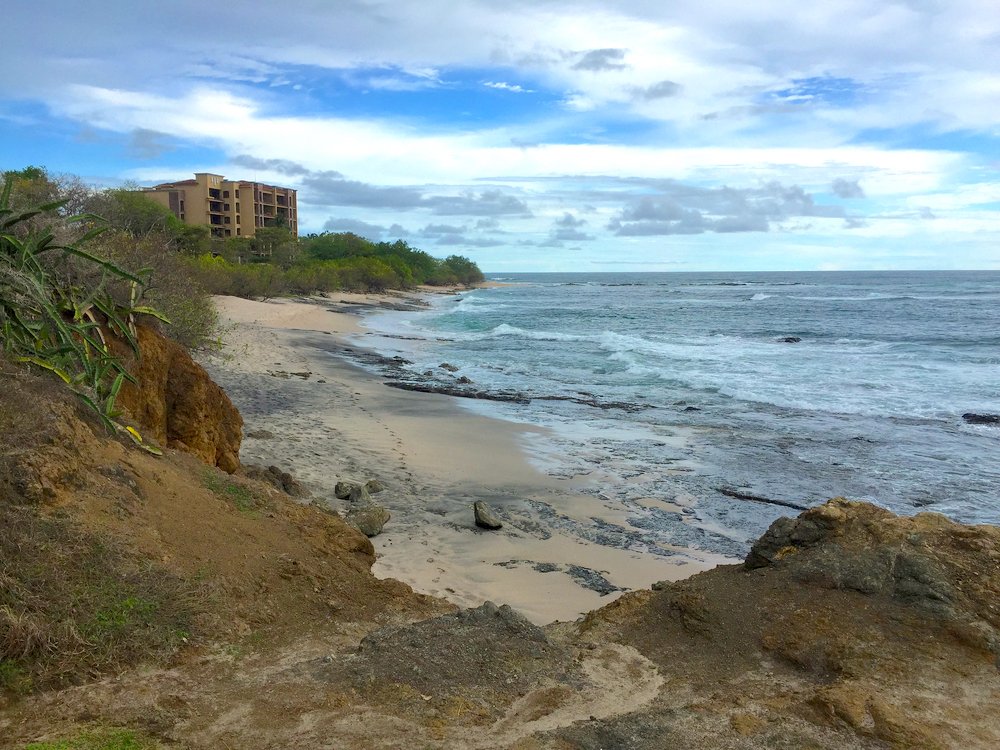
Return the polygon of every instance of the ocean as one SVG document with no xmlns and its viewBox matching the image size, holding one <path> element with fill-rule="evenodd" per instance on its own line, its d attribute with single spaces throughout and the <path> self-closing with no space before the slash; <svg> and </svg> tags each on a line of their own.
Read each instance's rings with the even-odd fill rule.
<svg viewBox="0 0 1000 750">
<path fill-rule="evenodd" d="M 631 547 L 655 551 L 669 544 L 691 544 L 737 558 L 774 519 L 838 496 L 871 501 L 901 514 L 932 510 L 967 523 L 1000 523 L 1000 425 L 972 425 L 962 419 L 964 412 L 1000 414 L 1000 272 L 827 272 L 819 273 L 650 273 L 508 274 L 490 277 L 506 285 L 435 299 L 430 310 L 382 312 L 365 319 L 370 332 L 361 343 L 395 360 L 391 379 L 515 400 L 459 399 L 467 407 L 492 416 L 545 426 L 548 430 L 526 439 L 526 452 L 540 469 L 559 478 L 593 479 L 588 489 L 627 512 Z M 681 523 L 661 505 L 674 503 L 690 516 Z"/>
</svg>

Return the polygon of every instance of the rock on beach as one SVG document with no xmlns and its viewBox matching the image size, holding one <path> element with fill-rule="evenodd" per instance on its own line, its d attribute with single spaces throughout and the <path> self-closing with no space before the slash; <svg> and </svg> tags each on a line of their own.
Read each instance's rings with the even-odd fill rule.
<svg viewBox="0 0 1000 750">
<path fill-rule="evenodd" d="M 502 528 L 503 524 L 495 515 L 491 508 L 484 501 L 476 501 L 473 506 L 476 526 L 488 530 L 497 530 Z"/>
</svg>

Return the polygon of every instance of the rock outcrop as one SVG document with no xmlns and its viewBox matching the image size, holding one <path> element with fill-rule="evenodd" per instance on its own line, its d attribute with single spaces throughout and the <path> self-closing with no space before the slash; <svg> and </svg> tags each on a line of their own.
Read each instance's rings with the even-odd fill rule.
<svg viewBox="0 0 1000 750">
<path fill-rule="evenodd" d="M 995 708 L 1000 697 L 1000 529 L 990 526 L 965 526 L 931 512 L 902 518 L 874 505 L 837 498 L 792 518 L 778 519 L 754 546 L 743 565 L 719 567 L 683 581 L 657 584 L 652 592 L 632 592 L 582 621 L 580 635 L 596 643 L 615 642 L 632 645 L 674 679 L 673 695 L 661 696 L 658 705 L 602 725 L 582 725 L 556 734 L 574 746 L 656 748 L 665 746 L 875 748 L 1000 747 L 1000 717 Z M 725 736 L 703 745 L 719 722 L 726 722 Z"/>
<path fill-rule="evenodd" d="M 192 453 L 205 462 L 232 474 L 240 468 L 239 458 L 243 421 L 239 412 L 226 394 L 191 357 L 182 346 L 166 338 L 148 326 L 141 325 L 136 328 L 140 357 L 136 359 L 123 352 L 130 372 L 137 380 L 138 384 L 125 383 L 116 402 L 148 431 L 151 438 L 162 445 Z"/>
</svg>

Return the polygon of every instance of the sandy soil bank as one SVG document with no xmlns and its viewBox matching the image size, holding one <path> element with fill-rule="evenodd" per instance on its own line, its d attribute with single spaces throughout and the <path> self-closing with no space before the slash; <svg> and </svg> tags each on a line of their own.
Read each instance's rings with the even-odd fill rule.
<svg viewBox="0 0 1000 750">
<path fill-rule="evenodd" d="M 461 606 L 476 606 L 487 600 L 508 603 L 537 623 L 572 619 L 615 598 L 621 590 L 647 587 L 655 581 L 681 579 L 724 561 L 701 551 L 678 549 L 675 557 L 666 558 L 598 544 L 573 532 L 582 522 L 625 525 L 624 515 L 595 494 L 583 494 L 573 480 L 549 477 L 530 465 L 525 454 L 527 436 L 539 428 L 482 417 L 465 409 L 454 397 L 394 390 L 348 360 L 345 349 L 358 349 L 350 335 L 363 333 L 363 311 L 423 302 L 420 294 L 363 295 L 334 293 L 329 299 L 254 301 L 225 297 L 216 300 L 228 330 L 224 353 L 203 360 L 213 377 L 226 389 L 246 420 L 243 463 L 281 466 L 295 475 L 320 500 L 343 512 L 347 502 L 334 499 L 333 488 L 337 481 L 379 479 L 387 488 L 374 499 L 393 514 L 383 533 L 372 540 L 379 556 L 374 573 L 406 582 L 421 592 L 442 596 Z M 494 532 L 476 529 L 471 504 L 480 498 L 490 503 L 504 520 L 504 529 Z"/>
</svg>

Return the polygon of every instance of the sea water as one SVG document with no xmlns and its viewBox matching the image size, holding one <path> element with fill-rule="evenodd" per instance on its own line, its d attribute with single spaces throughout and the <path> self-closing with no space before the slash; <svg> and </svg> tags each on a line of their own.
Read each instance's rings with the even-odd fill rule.
<svg viewBox="0 0 1000 750">
<path fill-rule="evenodd" d="M 430 310 L 373 315 L 365 343 L 384 353 L 405 357 L 412 376 L 442 383 L 465 375 L 479 392 L 524 394 L 530 403 L 461 401 L 497 416 L 549 427 L 526 448 L 540 468 L 555 476 L 596 478 L 592 490 L 628 509 L 635 544 L 692 543 L 736 557 L 778 516 L 840 496 L 871 501 L 901 514 L 933 510 L 967 523 L 1000 523 L 1000 426 L 967 425 L 963 412 L 1000 414 L 1000 272 L 828 272 L 820 273 L 690 273 L 512 274 L 493 278 L 507 285 L 436 300 Z M 651 500 L 678 502 L 696 516 L 700 537 L 693 539 Z M 454 375 L 438 367 L 444 361 L 460 369 Z M 734 499 L 733 491 L 759 500 Z"/>
</svg>

